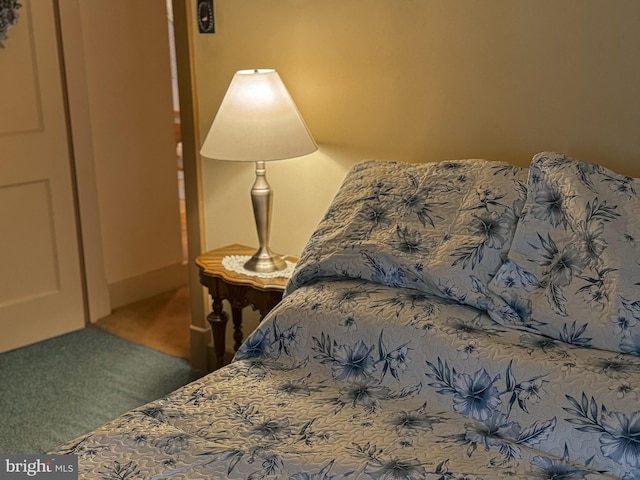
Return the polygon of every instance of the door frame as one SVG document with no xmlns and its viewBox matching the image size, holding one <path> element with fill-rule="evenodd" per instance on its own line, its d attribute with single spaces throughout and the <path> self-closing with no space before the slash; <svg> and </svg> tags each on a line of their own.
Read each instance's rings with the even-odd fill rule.
<svg viewBox="0 0 640 480">
<path fill-rule="evenodd" d="M 205 249 L 204 227 L 204 214 L 202 190 L 202 175 L 198 152 L 200 143 L 198 116 L 197 83 L 195 78 L 192 41 L 195 27 L 195 12 L 192 0 L 172 0 L 173 6 L 174 30 L 179 91 L 180 113 L 184 174 L 188 248 L 188 264 L 189 292 L 191 312 L 191 363 L 194 368 L 208 371 L 212 369 L 214 358 L 210 329 L 206 321 L 206 314 L 208 302 L 208 296 L 199 281 L 199 273 L 194 261 Z"/>
<path fill-rule="evenodd" d="M 109 289 L 106 278 L 98 203 L 98 198 L 87 81 L 85 73 L 80 0 L 53 0 L 57 17 L 64 87 L 68 111 L 69 146 L 72 158 L 73 177 L 77 206 L 78 228 L 81 245 L 81 264 L 84 277 L 86 314 L 87 324 L 111 314 L 111 307 Z M 204 214 L 201 183 L 201 172 L 197 146 L 200 144 L 198 122 L 196 82 L 193 70 L 193 57 L 192 39 L 195 13 L 191 0 L 173 0 L 174 32 L 179 90 L 180 115 L 183 158 L 188 250 L 188 272 L 191 319 L 191 364 L 195 369 L 209 370 L 214 361 L 210 330 L 206 320 L 208 297 L 199 282 L 199 276 L 195 260 L 204 250 Z"/>
<path fill-rule="evenodd" d="M 75 191 L 80 258 L 84 287 L 86 324 L 91 323 L 111 314 L 111 304 L 104 264 L 103 250 L 98 203 L 98 197 L 92 135 L 88 88 L 84 65 L 84 54 L 79 0 L 53 0 L 58 32 L 63 89 L 67 111 L 68 140 L 72 167 L 72 181 Z"/>
</svg>

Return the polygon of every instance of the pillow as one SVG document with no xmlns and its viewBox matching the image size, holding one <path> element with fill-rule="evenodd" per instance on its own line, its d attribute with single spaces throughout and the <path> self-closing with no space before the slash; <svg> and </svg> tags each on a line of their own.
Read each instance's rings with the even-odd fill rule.
<svg viewBox="0 0 640 480">
<path fill-rule="evenodd" d="M 321 277 L 360 278 L 391 286 L 412 288 L 484 309 L 488 301 L 487 284 L 503 262 L 510 245 L 526 194 L 527 169 L 487 160 L 460 160 L 446 162 L 413 164 L 397 162 L 371 161 L 357 165 L 349 172 L 326 214 L 307 244 L 287 288 L 287 293 Z"/>
<path fill-rule="evenodd" d="M 640 180 L 620 175 L 598 165 L 579 161 L 558 153 L 540 153 L 533 158 L 529 173 L 527 199 L 506 261 L 489 284 L 489 289 L 500 297 L 489 312 L 495 320 L 538 332 L 567 343 L 598 348 L 640 356 L 640 198 Z"/>
</svg>

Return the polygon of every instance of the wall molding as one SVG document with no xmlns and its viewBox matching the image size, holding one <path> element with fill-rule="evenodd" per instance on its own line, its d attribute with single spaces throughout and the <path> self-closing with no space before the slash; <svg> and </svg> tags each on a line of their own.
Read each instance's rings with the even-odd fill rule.
<svg viewBox="0 0 640 480">
<path fill-rule="evenodd" d="M 191 366 L 195 369 L 209 372 L 215 369 L 215 356 L 212 341 L 211 329 L 192 325 L 190 327 L 191 348 L 190 359 Z"/>
</svg>

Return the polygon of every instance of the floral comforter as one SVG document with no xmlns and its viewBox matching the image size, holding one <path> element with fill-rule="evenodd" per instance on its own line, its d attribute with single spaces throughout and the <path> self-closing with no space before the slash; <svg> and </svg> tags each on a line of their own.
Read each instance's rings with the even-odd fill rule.
<svg viewBox="0 0 640 480">
<path fill-rule="evenodd" d="M 592 348 L 587 342 L 566 342 L 499 318 L 504 306 L 489 284 L 508 256 L 515 230 L 527 199 L 528 170 L 476 160 L 424 165 L 370 162 L 353 169 L 305 250 L 283 300 L 243 344 L 231 364 L 161 399 L 132 411 L 97 430 L 58 448 L 55 453 L 79 454 L 80 479 L 195 479 L 206 478 L 324 480 L 351 479 L 585 479 L 608 478 L 640 479 L 640 357 L 628 353 Z"/>
</svg>

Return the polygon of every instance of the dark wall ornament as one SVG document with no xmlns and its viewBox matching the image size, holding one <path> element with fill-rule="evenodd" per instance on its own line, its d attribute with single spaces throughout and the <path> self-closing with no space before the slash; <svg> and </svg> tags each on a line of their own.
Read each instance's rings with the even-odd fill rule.
<svg viewBox="0 0 640 480">
<path fill-rule="evenodd" d="M 7 32 L 9 28 L 17 23 L 19 16 L 17 11 L 22 5 L 15 0 L 0 0 L 0 48 L 4 48 L 3 41 L 7 40 Z"/>
</svg>

